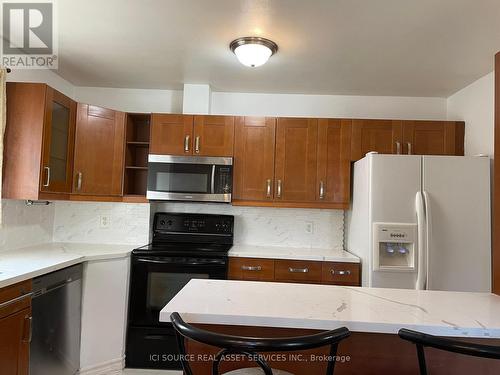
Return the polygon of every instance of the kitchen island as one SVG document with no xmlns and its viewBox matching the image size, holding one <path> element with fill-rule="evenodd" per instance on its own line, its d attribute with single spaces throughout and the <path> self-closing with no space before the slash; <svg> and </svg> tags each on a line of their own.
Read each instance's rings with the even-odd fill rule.
<svg viewBox="0 0 500 375">
<path fill-rule="evenodd" d="M 348 287 L 320 285 L 217 280 L 191 280 L 165 307 L 160 314 L 160 321 L 168 321 L 171 313 L 177 310 L 186 321 L 218 332 L 265 337 L 299 335 L 346 326 L 353 332 L 352 336 L 340 345 L 339 354 L 350 360 L 339 363 L 336 374 L 373 373 L 417 374 L 416 352 L 414 346 L 398 338 L 397 331 L 401 328 L 408 328 L 436 335 L 461 337 L 494 345 L 500 345 L 500 297 L 487 293 L 472 293 Z M 485 374 L 500 373 L 500 362 L 454 355 L 427 349 L 430 373 L 469 373 L 473 371 Z M 284 362 L 272 363 L 274 367 L 298 373 L 319 371 L 321 363 L 303 363 Z M 191 342 L 187 347 L 190 352 L 208 352 L 213 349 Z M 206 365 L 201 361 L 193 364 L 194 368 Z"/>
</svg>

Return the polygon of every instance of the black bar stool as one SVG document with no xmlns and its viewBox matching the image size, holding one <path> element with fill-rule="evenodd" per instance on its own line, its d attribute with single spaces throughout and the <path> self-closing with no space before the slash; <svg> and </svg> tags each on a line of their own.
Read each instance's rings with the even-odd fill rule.
<svg viewBox="0 0 500 375">
<path fill-rule="evenodd" d="M 221 349 L 214 358 L 212 365 L 212 375 L 219 375 L 219 365 L 225 355 L 243 355 L 256 362 L 259 367 L 239 369 L 225 373 L 224 375 L 290 375 L 285 371 L 272 369 L 259 354 L 265 352 L 277 352 L 306 350 L 326 346 L 330 346 L 326 375 L 332 375 L 334 371 L 335 359 L 339 342 L 350 336 L 350 331 L 345 327 L 308 336 L 280 338 L 264 338 L 242 337 L 215 333 L 197 328 L 183 321 L 178 313 L 174 311 L 171 315 L 171 321 L 175 330 L 179 349 L 182 356 L 181 361 L 185 375 L 193 375 L 189 363 L 185 359 L 186 352 L 184 338 L 189 339 Z"/>
<path fill-rule="evenodd" d="M 399 337 L 416 344 L 417 353 L 420 371 L 420 375 L 427 375 L 427 370 L 424 349 L 424 347 L 430 347 L 446 351 L 470 356 L 495 359 L 500 359 L 500 347 L 488 345 L 464 342 L 458 340 L 440 337 L 406 329 L 400 329 L 398 333 Z"/>
</svg>

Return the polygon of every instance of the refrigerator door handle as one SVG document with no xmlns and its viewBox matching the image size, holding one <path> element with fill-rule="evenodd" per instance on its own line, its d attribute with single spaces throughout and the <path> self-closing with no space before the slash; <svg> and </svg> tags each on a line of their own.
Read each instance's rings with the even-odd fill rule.
<svg viewBox="0 0 500 375">
<path fill-rule="evenodd" d="M 430 200 L 428 192 L 424 190 L 422 193 L 423 195 L 423 199 L 425 211 L 425 226 L 426 224 L 425 231 L 425 280 L 424 278 L 425 285 L 425 289 L 429 289 L 429 281 L 428 283 L 429 275 L 429 258 L 431 233 L 432 229 L 432 224 L 431 207 Z"/>
<path fill-rule="evenodd" d="M 425 281 L 427 277 L 426 254 L 426 237 L 425 233 L 426 229 L 426 222 L 424 201 L 422 192 L 417 192 L 415 201 L 417 220 L 417 266 L 418 270 L 417 274 L 417 278 L 415 288 L 417 290 L 421 290 L 425 289 Z"/>
</svg>

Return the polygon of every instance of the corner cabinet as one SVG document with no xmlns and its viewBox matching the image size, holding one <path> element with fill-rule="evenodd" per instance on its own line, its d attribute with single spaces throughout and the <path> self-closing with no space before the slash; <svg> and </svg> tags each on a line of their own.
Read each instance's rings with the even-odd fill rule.
<svg viewBox="0 0 500 375">
<path fill-rule="evenodd" d="M 383 154 L 443 155 L 456 155 L 460 156 L 464 154 L 464 122 L 444 121 L 402 120 L 368 120 L 353 120 L 352 130 L 351 159 L 355 161 L 361 159 L 369 152 L 377 152 Z"/>
<path fill-rule="evenodd" d="M 121 196 L 123 192 L 123 182 L 125 125 L 125 113 L 86 104 L 78 104 L 75 143 L 73 193 L 80 195 L 107 196 Z"/>
<path fill-rule="evenodd" d="M 151 144 L 150 151 L 152 154 L 175 155 L 223 156 L 233 156 L 234 132 L 234 117 L 230 116 L 198 115 L 153 114 L 152 118 L 151 139 Z"/>
<path fill-rule="evenodd" d="M 32 329 L 31 300 L 31 281 L 26 281 L 0 289 L 0 367 L 2 375 L 29 375 L 29 353 Z"/>
<path fill-rule="evenodd" d="M 76 109 L 76 103 L 61 93 L 44 84 L 34 83 L 7 83 L 7 124 L 4 141 L 4 173 L 2 197 L 6 199 L 28 199 L 35 200 L 39 199 L 68 198 L 71 191 Z"/>
<path fill-rule="evenodd" d="M 337 208 L 345 208 L 349 205 L 350 189 L 350 151 L 351 121 L 338 119 L 279 118 L 239 117 L 236 121 L 234 158 L 234 185 L 233 204 L 240 205 L 286 207 Z"/>
</svg>

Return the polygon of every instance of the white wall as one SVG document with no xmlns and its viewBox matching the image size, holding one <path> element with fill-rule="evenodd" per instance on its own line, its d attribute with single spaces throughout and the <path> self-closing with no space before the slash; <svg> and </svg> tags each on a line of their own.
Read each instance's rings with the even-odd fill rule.
<svg viewBox="0 0 500 375">
<path fill-rule="evenodd" d="M 74 99 L 79 102 L 96 105 L 127 112 L 143 112 L 148 113 L 152 112 L 161 113 L 182 113 L 183 92 L 174 90 L 157 90 L 135 89 L 113 88 L 87 87 L 75 87 L 75 92 Z"/>
<path fill-rule="evenodd" d="M 447 99 L 447 115 L 449 120 L 461 120 L 465 121 L 465 155 L 487 154 L 493 157 L 494 143 L 494 71 L 459 91 Z"/>
<path fill-rule="evenodd" d="M 75 86 L 52 71 L 43 69 L 33 70 L 22 70 L 13 70 L 7 74 L 7 82 L 26 82 L 45 83 L 57 90 L 70 97 L 73 98 L 75 93 Z"/>
<path fill-rule="evenodd" d="M 400 97 L 376 96 L 356 96 L 322 95 L 275 94 L 218 92 L 212 92 L 211 114 L 275 116 L 347 117 L 358 118 L 418 119 L 432 119 L 437 120 L 446 119 L 446 99 L 440 98 Z"/>
</svg>

